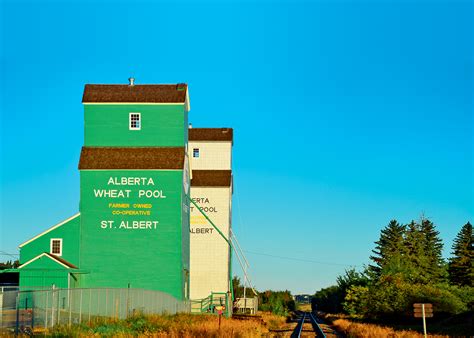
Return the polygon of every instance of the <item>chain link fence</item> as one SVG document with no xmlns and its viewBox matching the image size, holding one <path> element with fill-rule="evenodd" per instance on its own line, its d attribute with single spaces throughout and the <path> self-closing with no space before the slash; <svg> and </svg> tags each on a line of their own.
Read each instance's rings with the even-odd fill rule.
<svg viewBox="0 0 474 338">
<path fill-rule="evenodd" d="M 190 312 L 190 303 L 186 301 L 181 301 L 166 293 L 142 289 L 88 288 L 61 289 L 53 288 L 53 289 L 29 291 L 7 290 L 0 292 L 0 331 L 23 332 L 36 331 L 41 328 L 46 329 L 58 324 L 65 325 L 88 323 L 92 320 L 100 317 L 107 318 L 124 319 L 137 313 L 150 314 L 175 314 L 181 312 Z"/>
</svg>

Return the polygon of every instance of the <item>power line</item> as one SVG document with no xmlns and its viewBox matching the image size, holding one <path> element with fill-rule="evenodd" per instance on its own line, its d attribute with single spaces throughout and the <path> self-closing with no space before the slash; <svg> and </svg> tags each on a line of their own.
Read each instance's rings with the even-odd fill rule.
<svg viewBox="0 0 474 338">
<path fill-rule="evenodd" d="M 305 262 L 317 264 L 329 265 L 340 266 L 353 267 L 358 266 L 356 267 L 360 267 L 363 265 L 353 264 L 346 264 L 330 262 L 317 261 L 308 259 L 299 258 L 284 256 L 275 255 L 264 253 L 243 250 L 247 253 L 251 254 L 264 256 L 281 259 L 282 259 Z"/>
<path fill-rule="evenodd" d="M 20 256 L 17 254 L 8 253 L 4 251 L 0 251 L 0 255 L 9 256 L 15 259 L 18 257 Z"/>
</svg>

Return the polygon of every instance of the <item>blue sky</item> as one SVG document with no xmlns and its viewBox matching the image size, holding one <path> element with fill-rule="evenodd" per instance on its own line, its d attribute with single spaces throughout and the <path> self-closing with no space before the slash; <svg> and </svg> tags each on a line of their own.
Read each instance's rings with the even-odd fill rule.
<svg viewBox="0 0 474 338">
<path fill-rule="evenodd" d="M 1 234 L 0 251 L 16 254 L 18 244 L 77 212 L 79 200 L 78 158 L 83 141 L 82 91 L 85 83 L 125 83 L 131 74 L 139 84 L 188 82 L 191 100 L 190 119 L 194 127 L 233 127 L 235 131 L 234 158 L 235 187 L 234 202 L 234 228 L 252 266 L 252 278 L 258 289 L 282 289 L 311 293 L 334 282 L 347 267 L 365 265 L 381 228 L 393 218 L 405 223 L 423 214 L 435 223 L 445 243 L 445 256 L 449 255 L 452 240 L 465 222 L 474 220 L 473 143 L 473 3 L 468 1 L 357 1 L 171 2 L 1 1 L 1 107 Z"/>
</svg>

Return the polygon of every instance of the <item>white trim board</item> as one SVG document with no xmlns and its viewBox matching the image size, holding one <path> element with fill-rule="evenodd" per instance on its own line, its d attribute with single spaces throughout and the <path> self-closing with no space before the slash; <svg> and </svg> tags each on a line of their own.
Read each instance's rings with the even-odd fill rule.
<svg viewBox="0 0 474 338">
<path fill-rule="evenodd" d="M 42 257 L 45 256 L 49 258 L 55 262 L 59 264 L 68 269 L 71 269 L 71 267 L 66 265 L 50 256 L 50 255 L 46 253 L 43 253 L 37 256 L 25 263 L 18 267 L 18 269 L 20 269 L 24 267 Z"/>
<path fill-rule="evenodd" d="M 80 214 L 79 212 L 71 217 L 53 226 L 34 237 L 27 241 L 23 243 L 18 246 L 20 248 L 29 243 L 46 234 L 55 229 L 72 220 L 81 215 Z"/>
<path fill-rule="evenodd" d="M 190 103 L 189 92 L 189 87 L 186 92 L 186 97 L 184 105 L 185 105 L 185 109 L 188 113 L 191 109 Z"/>
</svg>

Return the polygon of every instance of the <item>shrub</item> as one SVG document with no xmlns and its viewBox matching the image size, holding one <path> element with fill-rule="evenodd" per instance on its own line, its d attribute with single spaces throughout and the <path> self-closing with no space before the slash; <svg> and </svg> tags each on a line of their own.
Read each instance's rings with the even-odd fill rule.
<svg viewBox="0 0 474 338">
<path fill-rule="evenodd" d="M 296 307 L 293 299 L 289 291 L 274 291 L 268 290 L 259 294 L 259 310 L 272 312 L 273 314 L 286 316 L 290 311 L 294 311 Z"/>
<path fill-rule="evenodd" d="M 417 285 L 409 289 L 411 303 L 429 303 L 433 304 L 434 311 L 451 314 L 458 314 L 468 310 L 467 305 L 463 301 L 456 293 L 456 288 L 448 285 L 438 285 L 434 286 L 426 285 Z"/>
<path fill-rule="evenodd" d="M 445 284 L 433 285 L 413 284 L 408 282 L 400 275 L 388 275 L 381 276 L 378 282 L 367 287 L 355 286 L 350 288 L 345 298 L 344 308 L 350 315 L 360 315 L 370 318 L 396 317 L 405 316 L 407 317 L 412 316 L 414 303 L 429 303 L 433 304 L 434 312 L 450 314 L 457 314 L 468 310 L 474 299 L 474 291 L 470 288 L 463 288 L 452 286 Z"/>
<path fill-rule="evenodd" d="M 321 289 L 320 291 L 316 292 L 312 299 L 312 305 L 313 309 L 325 312 L 332 313 L 340 313 L 342 310 L 342 303 L 344 299 L 344 294 L 342 290 L 337 286 L 329 286 L 331 287 Z"/>
<path fill-rule="evenodd" d="M 363 286 L 359 286 L 355 285 L 349 288 L 347 292 L 343 306 L 345 312 L 352 316 L 356 316 L 362 314 L 367 313 L 368 305 L 369 291 L 369 287 Z"/>
</svg>

